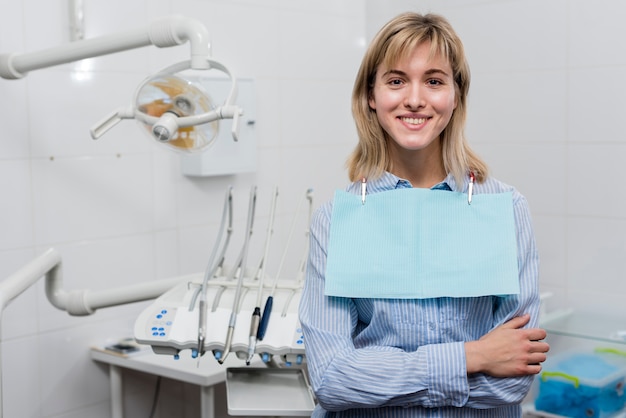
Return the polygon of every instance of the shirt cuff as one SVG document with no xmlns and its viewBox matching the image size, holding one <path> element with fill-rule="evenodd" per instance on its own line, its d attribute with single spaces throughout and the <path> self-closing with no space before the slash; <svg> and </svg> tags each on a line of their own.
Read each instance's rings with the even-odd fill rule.
<svg viewBox="0 0 626 418">
<path fill-rule="evenodd" d="M 425 346 L 423 351 L 418 356 L 418 361 L 426 367 L 429 379 L 428 391 L 430 407 L 452 406 L 457 407 L 462 407 L 467 403 L 469 396 L 469 386 L 467 374 L 465 350 L 463 341 L 451 343 L 437 344 Z"/>
</svg>

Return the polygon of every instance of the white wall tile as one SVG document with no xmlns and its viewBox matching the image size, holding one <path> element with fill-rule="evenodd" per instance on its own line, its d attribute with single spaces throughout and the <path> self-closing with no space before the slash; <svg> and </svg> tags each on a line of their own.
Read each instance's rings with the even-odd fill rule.
<svg viewBox="0 0 626 418">
<path fill-rule="evenodd" d="M 256 110 L 257 120 L 255 123 L 259 153 L 264 147 L 271 147 L 275 149 L 281 144 L 282 139 L 280 129 L 281 123 L 285 120 L 282 110 L 282 89 L 283 83 L 274 79 L 255 79 L 256 95 Z"/>
<path fill-rule="evenodd" d="M 623 98 L 626 93 L 626 82 L 623 77 L 626 67 L 593 67 L 595 68 L 572 69 L 569 73 L 568 122 L 569 128 L 568 132 L 572 142 L 602 143 L 607 142 L 624 142 L 625 138 L 622 127 L 622 122 L 626 108 Z"/>
<path fill-rule="evenodd" d="M 2 232 L 0 236 L 0 249 L 19 248 L 34 245 L 33 215 L 32 186 L 29 160 L 0 160 L 0 190 L 3 196 L 0 208 L 0 223 Z"/>
<path fill-rule="evenodd" d="M 74 240 L 147 232 L 154 226 L 154 220 L 152 214 L 153 200 L 152 161 L 150 157 L 141 154 L 106 157 L 61 158 L 51 160 L 33 160 L 33 192 L 35 203 L 35 223 L 37 242 L 43 245 Z"/>
<path fill-rule="evenodd" d="M 170 230 L 162 230 L 154 233 L 155 259 L 155 279 L 163 279 L 172 277 L 176 277 L 181 274 L 180 270 L 178 253 L 179 243 L 176 229 L 172 229 Z"/>
<path fill-rule="evenodd" d="M 0 0 L 0 7 L 3 12 L 0 18 L 1 23 L 0 28 L 0 50 L 3 53 L 19 53 L 24 52 L 24 37 L 23 2 L 17 2 L 10 0 Z"/>
<path fill-rule="evenodd" d="M 179 257 L 180 261 L 180 273 L 184 275 L 187 274 L 192 274 L 200 272 L 205 273 L 209 260 L 209 258 L 217 241 L 219 225 L 213 226 L 206 226 L 181 229 L 179 233 L 180 251 Z M 229 250 L 226 257 L 226 262 L 229 266 L 233 265 L 240 248 L 242 232 L 241 230 L 242 224 L 237 224 L 238 228 L 233 228 L 232 237 L 228 249 Z M 218 248 L 221 248 L 222 240 Z"/>
<path fill-rule="evenodd" d="M 330 2 L 312 2 L 305 0 L 278 0 L 279 6 L 284 9 L 305 12 L 330 14 L 342 16 L 348 16 L 357 17 L 362 20 L 363 20 L 365 9 L 365 4 L 364 0 L 341 0 Z"/>
<path fill-rule="evenodd" d="M 2 329 L 0 335 L 3 341 L 9 340 L 20 337 L 33 336 L 38 332 L 37 311 L 37 292 L 41 291 L 40 287 L 33 285 L 7 304 L 2 315 Z M 17 250 L 0 251 L 0 278 L 7 279 L 22 269 L 39 254 L 34 254 L 33 249 L 21 249 Z"/>
<path fill-rule="evenodd" d="M 501 143 L 476 143 L 476 151 L 480 154 L 490 167 L 492 175 L 500 180 L 517 188 L 528 200 L 532 214 L 562 214 L 566 207 L 567 200 L 566 189 L 568 169 L 566 156 L 567 146 L 563 143 L 540 143 L 517 143 L 513 144 Z M 560 187 L 554 187 L 556 183 Z"/>
<path fill-rule="evenodd" d="M 626 249 L 626 221 L 622 219 L 606 219 L 579 217 L 571 217 L 568 221 L 567 229 L 568 257 L 568 285 L 571 290 L 582 292 L 587 291 L 602 294 L 614 294 L 625 295 L 626 291 L 626 266 L 617 260 L 623 260 Z"/>
<path fill-rule="evenodd" d="M 221 176 L 208 178 L 188 177 L 181 176 L 177 181 L 178 196 L 177 197 L 177 205 L 178 227 L 185 227 L 206 223 L 216 224 L 220 222 L 223 204 L 227 190 L 231 186 L 235 189 L 237 193 L 247 193 L 249 188 L 248 184 L 237 183 L 236 176 Z"/>
<path fill-rule="evenodd" d="M 568 169 L 570 179 L 567 184 L 568 208 L 569 213 L 574 215 L 600 217 L 616 217 L 622 220 L 626 214 L 626 196 L 613 188 L 621 175 L 621 168 L 626 160 L 626 143 L 576 144 L 569 146 Z"/>
<path fill-rule="evenodd" d="M 597 291 L 593 289 L 586 288 L 582 289 L 578 288 L 574 288 L 568 291 L 568 303 L 567 307 L 577 309 L 583 312 L 589 312 L 610 318 L 623 319 L 626 315 L 626 310 L 623 301 L 624 293 L 612 291 Z M 593 340 L 586 340 L 596 346 L 598 342 Z M 623 331 L 626 329 L 622 328 L 614 331 Z M 623 345 L 619 345 L 619 349 L 623 349 Z"/>
<path fill-rule="evenodd" d="M 70 329 L 58 330 L 52 333 L 45 333 L 41 335 L 37 347 L 37 358 L 40 359 L 41 375 L 38 381 L 30 382 L 31 386 L 36 385 L 41 394 L 41 408 L 49 416 L 55 416 L 71 409 L 84 408 L 105 401 L 109 396 L 109 385 L 108 370 L 95 363 L 90 357 L 89 347 L 102 345 L 106 338 L 111 336 L 110 332 L 116 332 L 119 336 L 120 328 L 119 323 L 111 323 L 101 322 L 95 331 L 92 325 L 77 326 Z M 73 408 L 67 406 L 73 404 Z"/>
<path fill-rule="evenodd" d="M 563 70 L 512 72 L 493 72 L 481 65 L 478 70 L 473 70 L 470 90 L 468 112 L 468 137 L 474 142 L 490 141 L 546 144 L 557 142 L 563 143 L 567 137 L 568 108 L 567 79 Z"/>
<path fill-rule="evenodd" d="M 537 246 L 540 256 L 540 286 L 544 289 L 559 288 L 564 289 L 568 283 L 567 268 L 568 241 L 566 239 L 567 229 L 567 222 L 558 216 L 552 215 L 539 215 L 533 217 L 533 225 L 535 232 L 535 237 Z"/>
<path fill-rule="evenodd" d="M 255 176 L 256 182 L 261 188 L 259 192 L 267 196 L 268 202 L 271 198 L 273 189 L 278 186 L 280 198 L 278 210 L 282 211 L 284 203 L 283 199 L 282 190 L 284 184 L 284 180 L 282 176 L 283 172 L 283 151 L 281 147 L 267 148 L 259 150 L 257 157 L 257 171 Z M 269 214 L 269 202 L 267 207 L 262 207 L 259 212 L 265 216 Z"/>
<path fill-rule="evenodd" d="M 69 41 L 69 29 L 66 4 L 62 1 L 54 1 L 41 3 L 35 0 L 26 0 L 22 1 L 23 15 L 23 30 L 25 42 L 25 52 L 38 51 L 44 49 L 50 48 Z M 22 13 L 14 16 L 18 18 L 22 18 Z"/>
<path fill-rule="evenodd" d="M 177 213 L 178 178 L 182 176 L 181 171 L 180 154 L 168 152 L 164 149 L 159 149 L 158 152 L 154 152 L 152 156 L 153 162 L 153 171 L 154 203 L 153 207 L 154 215 L 154 227 L 158 230 L 175 228 L 178 222 Z"/>
<path fill-rule="evenodd" d="M 447 10 L 445 15 L 450 21 L 464 43 L 470 64 L 474 70 L 478 68 L 494 71 L 517 71 L 533 69 L 559 69 L 566 65 L 567 55 L 567 2 L 563 0 L 555 0 L 547 2 L 539 0 L 519 1 L 470 3 L 462 7 Z"/>
<path fill-rule="evenodd" d="M 281 113 L 283 117 L 281 133 L 282 145 L 289 148 L 294 147 L 343 143 L 356 143 L 356 130 L 351 115 L 351 82 L 289 80 L 282 83 L 281 90 Z"/>
<path fill-rule="evenodd" d="M 227 65 L 230 70 L 238 77 L 274 78 L 279 71 L 279 13 L 277 9 L 264 4 L 251 5 L 234 2 L 225 2 L 211 3 L 194 1 L 179 10 L 183 13 L 201 13 L 193 15 L 201 17 L 211 35 L 212 49 L 213 58 Z M 224 19 L 224 16 L 237 16 L 237 19 Z"/>
<path fill-rule="evenodd" d="M 333 198 L 336 189 L 344 189 L 349 183 L 345 162 L 354 145 L 349 143 L 338 143 L 334 145 L 307 147 L 295 147 L 284 151 L 285 163 L 284 167 L 285 193 L 292 196 L 302 196 L 308 187 L 313 189 L 315 206 L 316 207 Z M 323 169 L 320 169 L 320 164 L 323 164 Z"/>
<path fill-rule="evenodd" d="M 570 22 L 569 33 L 569 60 L 572 67 L 583 67 L 587 68 L 620 65 L 626 65 L 626 57 L 621 52 L 623 45 L 621 41 L 626 35 L 626 28 L 623 24 L 623 19 L 626 12 L 626 7 L 623 3 L 609 0 L 599 0 L 592 3 L 579 0 L 567 1 Z"/>
<path fill-rule="evenodd" d="M 362 20 L 358 18 L 339 17 L 331 15 L 321 15 L 312 20 L 310 14 L 281 11 L 279 44 L 280 48 L 279 63 L 279 75 L 288 79 L 294 79 L 353 80 L 361 60 L 363 52 L 362 39 Z"/>
<path fill-rule="evenodd" d="M 43 417 L 42 400 L 38 384 L 42 377 L 42 372 L 39 354 L 39 338 L 35 335 L 26 338 L 2 342 L 2 390 L 3 416 L 10 417 Z"/>
<path fill-rule="evenodd" d="M 26 80 L 8 80 L 0 79 L 0 95 L 4 100 L 0 101 L 0 123 L 3 128 L 4 140 L 0 142 L 0 159 L 17 158 L 28 158 L 30 153 L 29 134 L 29 130 L 28 103 L 26 94 L 27 84 Z"/>
</svg>

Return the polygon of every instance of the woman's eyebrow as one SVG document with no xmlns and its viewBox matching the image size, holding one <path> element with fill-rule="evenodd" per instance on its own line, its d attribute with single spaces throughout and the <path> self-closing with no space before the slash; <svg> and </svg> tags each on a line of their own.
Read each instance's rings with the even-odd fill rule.
<svg viewBox="0 0 626 418">
<path fill-rule="evenodd" d="M 435 74 L 440 74 L 447 77 L 450 77 L 450 74 L 446 71 L 442 69 L 438 68 L 432 68 L 425 71 L 424 74 L 429 76 Z M 381 74 L 384 76 L 394 75 L 405 76 L 408 74 L 404 71 L 396 69 L 391 69 Z"/>
<path fill-rule="evenodd" d="M 426 75 L 441 74 L 445 76 L 450 77 L 450 74 L 446 71 L 442 69 L 437 68 L 433 68 L 426 71 L 425 72 Z"/>
<path fill-rule="evenodd" d="M 383 76 L 394 75 L 406 76 L 406 72 L 400 70 L 394 69 L 390 69 L 382 74 Z"/>
</svg>

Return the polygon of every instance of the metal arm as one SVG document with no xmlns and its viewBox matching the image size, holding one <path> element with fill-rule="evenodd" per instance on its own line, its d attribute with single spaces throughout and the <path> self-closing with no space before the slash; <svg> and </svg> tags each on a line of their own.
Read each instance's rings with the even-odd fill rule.
<svg viewBox="0 0 626 418">
<path fill-rule="evenodd" d="M 191 48 L 191 69 L 209 69 L 209 64 L 206 59 L 210 56 L 210 45 L 208 32 L 202 23 L 193 19 L 180 16 L 172 16 L 154 22 L 145 28 L 121 33 L 77 41 L 56 47 L 36 52 L 21 54 L 0 54 L 0 77 L 7 79 L 18 79 L 23 77 L 30 71 L 80 60 L 114 53 L 151 45 L 159 47 L 168 47 L 180 45 L 189 40 Z"/>
</svg>

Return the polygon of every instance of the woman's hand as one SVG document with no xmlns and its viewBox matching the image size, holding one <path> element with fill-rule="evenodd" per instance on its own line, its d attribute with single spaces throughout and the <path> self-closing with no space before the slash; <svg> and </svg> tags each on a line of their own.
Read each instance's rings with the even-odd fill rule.
<svg viewBox="0 0 626 418">
<path fill-rule="evenodd" d="M 537 374 L 541 371 L 541 363 L 546 360 L 546 354 L 549 350 L 549 345 L 542 341 L 546 336 L 546 331 L 539 328 L 522 329 L 530 321 L 530 315 L 526 314 L 512 319 L 484 335 L 479 340 L 465 343 L 467 374 L 482 373 L 496 377 L 512 377 Z"/>
</svg>

